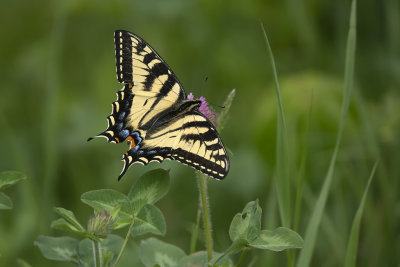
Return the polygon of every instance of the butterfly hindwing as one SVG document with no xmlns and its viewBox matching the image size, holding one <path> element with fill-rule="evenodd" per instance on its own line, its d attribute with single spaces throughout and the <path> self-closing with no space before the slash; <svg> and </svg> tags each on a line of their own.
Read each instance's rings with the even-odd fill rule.
<svg viewBox="0 0 400 267">
<path fill-rule="evenodd" d="M 223 179 L 227 174 L 229 170 L 229 162 L 225 148 L 215 128 L 207 118 L 199 112 L 195 111 L 191 111 L 182 118 L 183 126 L 180 135 L 178 135 L 177 140 L 172 148 L 172 157 L 181 162 L 197 169 L 217 179 Z"/>
<path fill-rule="evenodd" d="M 223 179 L 226 175 L 229 169 L 229 161 L 225 149 L 219 136 L 216 130 L 210 121 L 200 113 L 195 111 L 191 111 L 182 115 L 179 117 L 170 121 L 167 125 L 155 125 L 155 130 L 148 131 L 146 137 L 141 144 L 140 149 L 136 151 L 130 151 L 124 158 L 126 170 L 132 164 L 136 162 L 146 165 L 152 161 L 156 161 L 160 162 L 166 159 L 174 159 L 197 169 L 217 179 Z"/>
</svg>

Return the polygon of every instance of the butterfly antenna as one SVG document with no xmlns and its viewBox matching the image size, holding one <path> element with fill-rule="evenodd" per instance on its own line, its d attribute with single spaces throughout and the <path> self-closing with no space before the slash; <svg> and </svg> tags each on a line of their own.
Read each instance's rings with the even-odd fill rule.
<svg viewBox="0 0 400 267">
<path fill-rule="evenodd" d="M 208 80 L 208 76 L 206 76 L 203 83 L 201 88 L 200 89 L 200 95 L 204 95 L 203 93 L 203 89 L 204 89 L 206 84 Z M 213 106 L 220 108 L 225 108 L 225 106 L 216 105 L 213 103 L 207 100 L 207 102 L 211 104 Z"/>
<path fill-rule="evenodd" d="M 206 76 L 200 89 L 200 95 L 202 95 L 206 84 L 208 80 L 208 76 Z"/>
</svg>

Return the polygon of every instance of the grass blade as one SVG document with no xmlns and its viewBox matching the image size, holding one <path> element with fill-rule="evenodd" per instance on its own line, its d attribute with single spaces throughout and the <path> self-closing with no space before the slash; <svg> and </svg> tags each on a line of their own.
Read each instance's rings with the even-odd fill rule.
<svg viewBox="0 0 400 267">
<path fill-rule="evenodd" d="M 67 11 L 66 5 L 59 4 L 53 6 L 54 14 L 52 29 L 50 33 L 47 68 L 46 73 L 47 73 L 45 86 L 46 100 L 43 104 L 44 110 L 42 121 L 43 137 L 44 142 L 43 145 L 43 185 L 41 193 L 41 214 L 42 222 L 39 224 L 43 231 L 45 226 L 48 222 L 49 215 L 54 197 L 54 193 L 55 175 L 58 161 L 57 144 L 57 129 L 58 113 L 60 100 L 59 96 L 60 92 L 60 87 L 59 78 L 60 68 L 59 63 L 65 30 Z"/>
<path fill-rule="evenodd" d="M 309 266 L 314 249 L 318 231 L 321 220 L 329 192 L 333 177 L 337 155 L 341 141 L 342 135 L 348 112 L 353 84 L 356 41 L 356 0 L 353 0 L 351 5 L 350 22 L 346 52 L 346 58 L 344 80 L 344 93 L 342 105 L 341 119 L 340 120 L 338 133 L 334 150 L 322 189 L 316 203 L 316 205 L 311 217 L 310 221 L 306 230 L 304 247 L 300 254 L 299 260 L 297 266 L 300 267 Z"/>
<path fill-rule="evenodd" d="M 275 85 L 278 102 L 277 123 L 277 135 L 276 158 L 276 166 L 275 185 L 278 199 L 278 203 L 282 225 L 285 227 L 290 227 L 290 216 L 291 212 L 290 201 L 290 192 L 289 169 L 287 147 L 287 136 L 285 119 L 281 97 L 280 90 L 277 73 L 273 53 L 265 29 L 261 22 L 261 26 L 266 44 L 270 59 L 273 71 Z"/>
<path fill-rule="evenodd" d="M 358 244 L 360 227 L 361 218 L 363 213 L 365 203 L 367 194 L 372 180 L 374 176 L 378 164 L 378 160 L 374 165 L 369 178 L 367 185 L 365 189 L 358 209 L 354 218 L 347 246 L 345 262 L 345 267 L 352 267 L 356 266 L 356 260 Z"/>
</svg>

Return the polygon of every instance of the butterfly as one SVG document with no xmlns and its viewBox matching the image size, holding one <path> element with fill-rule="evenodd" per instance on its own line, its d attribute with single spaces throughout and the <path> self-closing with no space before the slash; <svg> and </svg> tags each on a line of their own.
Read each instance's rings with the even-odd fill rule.
<svg viewBox="0 0 400 267">
<path fill-rule="evenodd" d="M 129 150 L 123 155 L 124 166 L 118 178 L 119 181 L 133 163 L 138 163 L 145 165 L 152 161 L 161 162 L 166 159 L 175 160 L 190 166 L 216 179 L 224 179 L 229 170 L 229 160 L 226 150 L 216 129 L 209 119 L 198 110 L 201 104 L 200 100 L 189 100 L 179 80 L 167 64 L 150 45 L 137 35 L 124 30 L 116 30 L 114 36 L 117 80 L 125 85 L 117 94 L 117 100 L 112 103 L 112 113 L 107 117 L 108 125 L 107 129 L 95 137 L 105 137 L 109 143 L 121 143 L 127 140 L 130 144 Z"/>
</svg>

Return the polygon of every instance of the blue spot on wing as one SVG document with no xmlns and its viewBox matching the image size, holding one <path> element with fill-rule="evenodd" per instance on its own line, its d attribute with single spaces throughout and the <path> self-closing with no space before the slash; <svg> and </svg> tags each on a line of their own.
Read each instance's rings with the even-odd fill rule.
<svg viewBox="0 0 400 267">
<path fill-rule="evenodd" d="M 119 120 L 123 120 L 125 118 L 126 112 L 124 111 L 120 113 L 118 117 Z"/>
<path fill-rule="evenodd" d="M 125 129 L 119 132 L 120 137 L 124 140 L 129 136 L 129 130 Z"/>
</svg>

